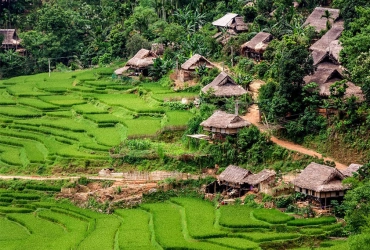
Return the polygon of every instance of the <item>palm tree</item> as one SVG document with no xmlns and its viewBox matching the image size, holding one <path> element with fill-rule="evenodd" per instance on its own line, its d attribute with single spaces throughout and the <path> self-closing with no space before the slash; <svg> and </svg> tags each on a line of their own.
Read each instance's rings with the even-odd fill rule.
<svg viewBox="0 0 370 250">
<path fill-rule="evenodd" d="M 328 31 L 331 27 L 330 19 L 334 20 L 333 16 L 332 18 L 332 13 L 329 12 L 329 10 L 325 10 L 324 14 L 319 18 L 325 18 L 327 19 L 326 23 L 326 27 Z"/>
</svg>

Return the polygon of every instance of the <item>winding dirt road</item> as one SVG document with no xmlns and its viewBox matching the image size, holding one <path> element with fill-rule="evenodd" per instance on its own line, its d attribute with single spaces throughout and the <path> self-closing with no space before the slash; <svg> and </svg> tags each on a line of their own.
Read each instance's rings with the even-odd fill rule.
<svg viewBox="0 0 370 250">
<path fill-rule="evenodd" d="M 324 157 L 319 153 L 310 149 L 305 148 L 300 145 L 287 141 L 279 139 L 275 136 L 271 136 L 271 141 L 279 145 L 280 146 L 293 151 L 297 151 L 297 152 L 315 157 L 322 158 L 326 161 L 331 161 L 335 162 L 337 170 L 338 169 L 343 170 L 347 168 L 347 166 L 328 157 Z M 256 126 L 261 130 L 259 131 L 267 132 L 271 129 L 266 126 L 266 125 L 260 123 L 259 120 L 259 111 L 257 105 L 253 104 L 249 109 L 249 111 L 244 117 L 244 118 Z"/>
</svg>

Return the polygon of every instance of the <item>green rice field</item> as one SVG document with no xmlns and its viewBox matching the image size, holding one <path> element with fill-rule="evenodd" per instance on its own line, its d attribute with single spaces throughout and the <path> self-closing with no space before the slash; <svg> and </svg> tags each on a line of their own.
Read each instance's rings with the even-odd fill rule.
<svg viewBox="0 0 370 250">
<path fill-rule="evenodd" d="M 158 83 L 135 83 L 112 79 L 113 68 L 101 68 L 90 70 L 67 72 L 52 72 L 50 77 L 46 74 L 40 74 L 29 76 L 22 76 L 0 81 L 0 173 L 16 172 L 22 167 L 32 167 L 37 168 L 41 165 L 48 166 L 73 162 L 83 163 L 87 161 L 101 164 L 109 160 L 109 149 L 118 145 L 129 136 L 154 136 L 166 126 L 183 128 L 192 115 L 189 111 L 174 111 L 160 105 L 171 96 L 176 99 L 197 97 L 198 93 L 176 92 L 167 87 L 163 87 Z"/>
<path fill-rule="evenodd" d="M 308 249 L 304 242 L 311 237 L 321 237 L 322 244 L 318 249 L 349 249 L 346 241 L 331 241 L 325 238 L 331 231 L 342 226 L 334 221 L 327 225 L 312 219 L 305 219 L 310 225 L 320 223 L 314 227 L 287 227 L 286 221 L 294 221 L 294 218 L 277 210 L 257 209 L 249 208 L 239 205 L 222 206 L 218 210 L 213 203 L 196 198 L 175 198 L 164 203 L 144 204 L 135 209 L 116 209 L 113 214 L 102 214 L 68 204 L 58 203 L 52 201 L 46 202 L 40 201 L 41 197 L 34 193 L 17 193 L 0 190 L 0 244 L 2 250 L 31 249 L 65 250 L 70 249 L 193 249 L 247 249 L 251 250 L 264 249 L 264 244 L 272 243 L 274 247 L 268 249 L 284 249 L 278 247 L 285 246 L 291 242 L 301 242 L 297 249 Z M 276 224 L 271 224 L 265 221 L 279 222 L 281 227 L 286 227 L 286 232 L 278 232 L 275 228 Z M 257 219 L 252 215 L 256 211 L 266 217 L 263 221 Z M 236 230 L 236 218 L 242 218 Z M 314 230 L 317 234 L 311 234 Z M 262 229 L 260 225 L 265 225 Z"/>
</svg>

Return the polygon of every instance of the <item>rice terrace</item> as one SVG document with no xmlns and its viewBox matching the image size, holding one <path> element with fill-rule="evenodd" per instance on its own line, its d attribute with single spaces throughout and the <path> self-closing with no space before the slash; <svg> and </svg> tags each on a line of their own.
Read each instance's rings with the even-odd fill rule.
<svg viewBox="0 0 370 250">
<path fill-rule="evenodd" d="M 67 163 L 71 160 L 108 162 L 109 156 L 109 149 L 120 144 L 123 140 L 130 136 L 154 136 L 157 132 L 166 127 L 184 126 L 192 115 L 189 111 L 170 110 L 170 108 L 161 106 L 164 100 L 180 100 L 185 97 L 194 99 L 198 93 L 181 92 L 177 93 L 158 84 L 148 83 L 134 85 L 130 82 L 115 81 L 111 79 L 113 68 L 101 68 L 100 69 L 61 73 L 53 72 L 50 77 L 46 74 L 40 74 L 32 76 L 23 76 L 0 81 L 0 126 L 0 158 L 1 172 L 9 172 L 27 166 L 31 169 L 43 165 L 54 165 L 59 162 Z M 151 95 L 144 95 L 147 91 Z"/>
</svg>

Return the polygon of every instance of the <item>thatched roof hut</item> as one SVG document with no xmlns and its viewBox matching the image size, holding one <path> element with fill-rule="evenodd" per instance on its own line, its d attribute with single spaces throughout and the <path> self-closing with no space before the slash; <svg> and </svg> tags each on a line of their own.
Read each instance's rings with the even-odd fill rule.
<svg viewBox="0 0 370 250">
<path fill-rule="evenodd" d="M 352 177 L 353 175 L 353 173 L 358 172 L 358 170 L 364 165 L 356 164 L 350 164 L 346 169 L 341 171 L 342 174 L 346 177 Z"/>
<path fill-rule="evenodd" d="M 264 181 L 268 180 L 269 178 L 274 177 L 276 176 L 276 172 L 273 170 L 272 170 L 265 169 L 260 172 L 256 174 L 249 175 L 247 178 L 246 182 L 251 185 L 255 186 L 259 184 Z"/>
<path fill-rule="evenodd" d="M 194 55 L 181 65 L 181 69 L 186 70 L 194 70 L 198 67 L 202 65 L 204 65 L 208 68 L 212 68 L 215 67 L 214 64 L 213 64 L 203 56 L 202 56 L 198 54 L 194 54 Z"/>
<path fill-rule="evenodd" d="M 330 96 L 330 86 L 336 82 L 344 79 L 341 67 L 331 63 L 325 62 L 319 64 L 314 74 L 303 77 L 306 84 L 313 82 L 317 83 L 319 90 L 319 94 L 323 96 Z M 346 82 L 347 88 L 344 97 L 348 98 L 352 96 L 356 96 L 360 101 L 364 101 L 364 96 L 363 92 L 359 86 L 356 86 L 353 82 Z"/>
<path fill-rule="evenodd" d="M 200 126 L 202 126 L 204 130 L 209 131 L 214 133 L 225 134 L 236 134 L 240 131 L 239 130 L 245 127 L 247 127 L 251 125 L 251 123 L 245 120 L 241 117 L 239 115 L 231 114 L 227 113 L 223 111 L 216 111 L 206 120 L 201 123 Z"/>
<path fill-rule="evenodd" d="M 344 179 L 344 175 L 340 171 L 335 168 L 324 165 L 319 164 L 312 162 L 303 170 L 293 182 L 296 187 L 309 190 L 320 193 L 323 192 L 342 191 L 348 189 L 348 186 L 342 185 L 342 180 Z"/>
<path fill-rule="evenodd" d="M 336 22 L 330 30 L 311 46 L 310 49 L 312 52 L 313 59 L 314 61 L 314 65 L 316 65 L 323 61 L 329 54 L 329 48 L 331 43 L 339 38 L 341 34 L 344 29 L 344 25 L 343 22 Z"/>
<path fill-rule="evenodd" d="M 235 81 L 228 75 L 224 72 L 221 72 L 211 83 L 202 88 L 201 92 L 206 93 L 209 91 L 213 91 L 213 93 L 212 94 L 218 97 L 223 97 L 240 96 L 246 94 L 247 92 L 243 87 L 235 83 Z"/>
<path fill-rule="evenodd" d="M 215 26 L 219 28 L 224 28 L 233 30 L 236 32 L 243 32 L 248 30 L 248 25 L 245 23 L 244 22 L 243 17 L 239 16 L 238 14 L 232 13 L 228 13 L 219 19 L 211 23 Z"/>
<path fill-rule="evenodd" d="M 181 66 L 181 68 L 178 75 L 179 79 L 183 82 L 190 80 L 191 80 L 196 69 L 197 68 L 201 66 L 204 66 L 209 69 L 216 67 L 213 64 L 204 57 L 198 54 L 196 54 L 194 55 L 184 63 Z"/>
<path fill-rule="evenodd" d="M 15 29 L 0 29 L 0 37 L 3 37 L 3 40 L 1 46 L 3 48 L 15 48 L 19 46 L 21 41 L 18 36 Z"/>
<path fill-rule="evenodd" d="M 125 66 L 114 71 L 115 75 L 121 75 L 125 72 L 130 69 L 134 69 L 136 71 L 141 71 L 146 75 L 148 70 L 150 66 L 154 64 L 153 60 L 158 57 L 157 54 L 152 51 L 145 49 L 141 49 L 127 62 Z"/>
<path fill-rule="evenodd" d="M 341 10 L 337 9 L 326 8 L 320 7 L 316 7 L 306 20 L 304 24 L 305 25 L 309 25 L 314 27 L 317 32 L 321 32 L 319 31 L 327 29 L 326 25 L 327 19 L 323 17 L 325 15 L 325 11 L 330 11 L 328 12 L 332 15 L 329 19 L 330 24 L 333 25 L 333 24 L 338 18 Z"/>
<path fill-rule="evenodd" d="M 256 58 L 256 57 L 261 58 L 262 54 L 264 53 L 268 46 L 268 45 L 272 38 L 272 35 L 268 33 L 264 32 L 260 32 L 249 41 L 241 45 L 241 54 L 249 57 Z"/>
<path fill-rule="evenodd" d="M 220 184 L 225 183 L 239 185 L 245 184 L 248 176 L 252 174 L 249 170 L 233 165 L 230 165 L 219 175 L 218 180 Z"/>
<path fill-rule="evenodd" d="M 153 65 L 153 60 L 158 57 L 155 53 L 149 50 L 145 49 L 140 49 L 126 64 L 126 66 L 130 66 L 131 68 L 138 69 L 143 69 L 147 68 L 152 65 Z"/>
</svg>

